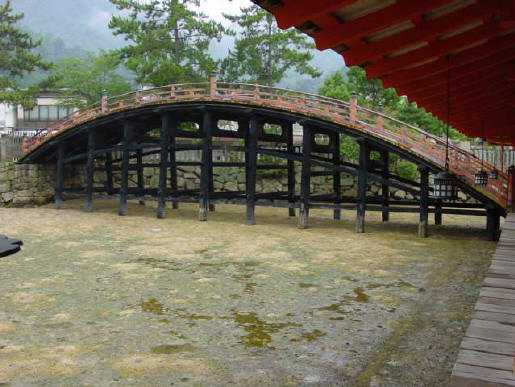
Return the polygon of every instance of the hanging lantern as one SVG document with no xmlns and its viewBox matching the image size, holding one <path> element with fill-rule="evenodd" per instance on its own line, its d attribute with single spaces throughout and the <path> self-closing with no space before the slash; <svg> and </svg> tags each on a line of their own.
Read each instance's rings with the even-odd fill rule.
<svg viewBox="0 0 515 387">
<path fill-rule="evenodd" d="M 499 177 L 499 173 L 497 169 L 495 167 L 490 171 L 489 176 L 489 178 L 493 179 L 497 179 Z"/>
<path fill-rule="evenodd" d="M 445 171 L 437 173 L 434 179 L 433 189 L 433 197 L 439 199 L 453 199 L 457 198 L 457 181 L 456 176 L 448 171 Z"/>
<path fill-rule="evenodd" d="M 484 145 L 484 140 L 482 139 L 480 140 L 481 148 L 481 169 L 477 172 L 475 173 L 474 178 L 474 184 L 480 186 L 486 186 L 488 182 L 488 174 L 483 168 Z"/>
<path fill-rule="evenodd" d="M 457 177 L 449 171 L 449 137 L 450 115 L 450 70 L 448 67 L 446 76 L 447 78 L 446 93 L 447 91 L 446 100 L 447 107 L 446 128 L 446 139 L 445 170 L 436 174 L 433 185 L 433 197 L 439 199 L 449 199 L 453 200 L 457 198 Z M 449 56 L 447 53 L 446 60 L 448 64 Z"/>
<path fill-rule="evenodd" d="M 476 185 L 483 186 L 487 185 L 488 181 L 488 173 L 484 170 L 482 169 L 475 173 L 474 178 L 474 184 Z"/>
</svg>

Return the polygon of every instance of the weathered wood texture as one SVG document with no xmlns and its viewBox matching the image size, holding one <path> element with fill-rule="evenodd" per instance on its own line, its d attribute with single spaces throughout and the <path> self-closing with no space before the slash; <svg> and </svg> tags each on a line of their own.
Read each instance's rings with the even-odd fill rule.
<svg viewBox="0 0 515 387">
<path fill-rule="evenodd" d="M 515 386 L 515 365 L 514 361 L 515 349 L 515 213 L 510 213 L 506 219 L 501 236 L 488 273 L 480 293 L 470 325 L 461 344 L 459 354 L 452 373 L 451 386 Z"/>
</svg>

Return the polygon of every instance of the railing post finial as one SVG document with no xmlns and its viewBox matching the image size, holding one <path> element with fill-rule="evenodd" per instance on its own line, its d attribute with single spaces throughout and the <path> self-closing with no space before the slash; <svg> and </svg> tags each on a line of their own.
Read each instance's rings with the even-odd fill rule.
<svg viewBox="0 0 515 387">
<path fill-rule="evenodd" d="M 108 112 L 107 111 L 107 93 L 105 89 L 102 90 L 101 101 L 101 109 L 102 113 Z"/>
<path fill-rule="evenodd" d="M 350 97 L 350 119 L 353 120 L 357 120 L 357 95 L 355 91 L 352 91 Z"/>
<path fill-rule="evenodd" d="M 215 96 L 217 87 L 217 74 L 216 72 L 212 72 L 210 75 L 210 94 L 211 96 Z"/>
<path fill-rule="evenodd" d="M 380 114 L 378 116 L 377 114 L 376 127 L 379 129 L 383 129 L 383 116 Z M 379 101 L 377 112 L 380 113 L 384 112 L 383 111 L 383 104 L 380 102 Z"/>
</svg>

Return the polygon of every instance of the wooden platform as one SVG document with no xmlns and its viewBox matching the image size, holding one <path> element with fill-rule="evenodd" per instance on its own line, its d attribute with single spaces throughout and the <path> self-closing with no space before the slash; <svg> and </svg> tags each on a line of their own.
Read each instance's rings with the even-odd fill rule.
<svg viewBox="0 0 515 387">
<path fill-rule="evenodd" d="M 515 386 L 514 360 L 515 350 L 515 213 L 510 213 L 506 219 L 500 239 L 490 267 L 477 301 L 470 325 L 461 344 L 460 351 L 452 373 L 451 386 L 502 386 L 506 385 Z"/>
</svg>

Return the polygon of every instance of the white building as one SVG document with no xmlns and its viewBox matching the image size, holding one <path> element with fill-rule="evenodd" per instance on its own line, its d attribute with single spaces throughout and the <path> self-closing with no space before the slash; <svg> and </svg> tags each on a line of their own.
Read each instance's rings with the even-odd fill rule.
<svg viewBox="0 0 515 387">
<path fill-rule="evenodd" d="M 36 99 L 36 106 L 31 109 L 26 109 L 21 106 L 16 106 L 6 103 L 0 103 L 0 133 L 10 133 L 21 136 L 30 136 L 37 132 L 62 119 L 76 110 L 75 108 L 62 106 L 63 95 L 53 92 L 42 92 Z"/>
</svg>

